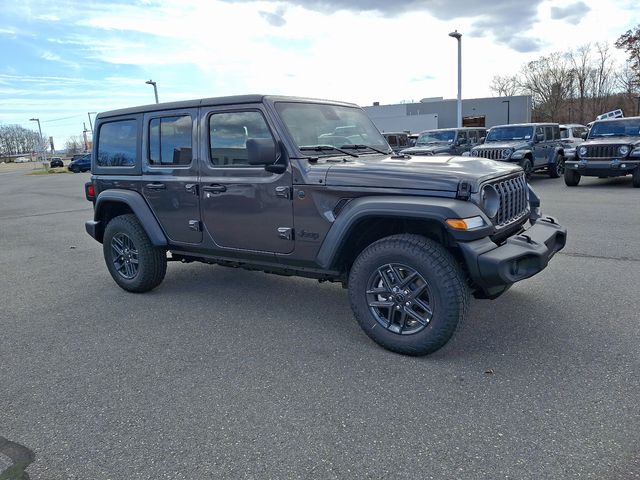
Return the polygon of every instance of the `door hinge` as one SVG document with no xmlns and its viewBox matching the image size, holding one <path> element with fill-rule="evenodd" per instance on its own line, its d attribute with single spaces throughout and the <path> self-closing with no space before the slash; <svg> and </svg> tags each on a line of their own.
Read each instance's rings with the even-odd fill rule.
<svg viewBox="0 0 640 480">
<path fill-rule="evenodd" d="M 290 227 L 278 227 L 277 232 L 278 230 L 278 235 L 280 239 L 291 240 L 293 240 L 294 236 L 294 229 Z"/>
<path fill-rule="evenodd" d="M 291 199 L 291 191 L 290 187 L 286 186 L 279 186 L 275 188 L 276 194 L 276 196 L 281 197 L 288 199 Z"/>
<path fill-rule="evenodd" d="M 197 232 L 201 231 L 201 222 L 198 220 L 189 220 L 188 223 L 189 229 Z"/>
</svg>

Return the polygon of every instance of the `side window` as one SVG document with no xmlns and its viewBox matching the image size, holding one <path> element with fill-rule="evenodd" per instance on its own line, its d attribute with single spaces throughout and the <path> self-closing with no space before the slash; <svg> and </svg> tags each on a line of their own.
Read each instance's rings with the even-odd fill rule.
<svg viewBox="0 0 640 480">
<path fill-rule="evenodd" d="M 561 137 L 560 133 L 559 126 L 553 126 L 553 139 L 555 140 L 559 140 Z"/>
<path fill-rule="evenodd" d="M 460 144 L 466 144 L 468 141 L 467 136 L 467 132 L 463 131 L 462 131 L 458 133 L 458 135 L 457 139 Z"/>
<path fill-rule="evenodd" d="M 469 143 L 474 144 L 478 143 L 478 131 L 474 130 L 472 130 L 468 132 L 469 134 Z"/>
<path fill-rule="evenodd" d="M 266 122 L 261 113 L 257 111 L 236 112 L 214 113 L 209 118 L 210 158 L 212 165 L 217 167 L 240 166 L 249 166 L 246 145 L 246 140 L 250 138 L 273 138 Z"/>
<path fill-rule="evenodd" d="M 553 127 L 551 126 L 545 126 L 545 140 L 548 141 L 553 140 L 554 136 L 553 135 Z"/>
<path fill-rule="evenodd" d="M 567 128 L 561 128 L 560 131 L 560 137 L 564 139 L 568 138 L 569 136 L 569 129 Z"/>
<path fill-rule="evenodd" d="M 398 137 L 399 139 L 399 146 L 407 146 L 407 137 L 403 135 L 402 135 Z"/>
<path fill-rule="evenodd" d="M 150 120 L 149 129 L 149 164 L 152 166 L 182 166 L 191 164 L 192 156 L 192 120 L 190 115 L 156 118 Z"/>
<path fill-rule="evenodd" d="M 394 135 L 389 135 L 387 138 L 389 145 L 393 147 L 398 145 L 397 137 Z"/>
<path fill-rule="evenodd" d="M 581 127 L 574 127 L 573 130 L 573 137 L 579 139 L 581 139 L 582 134 L 587 132 L 589 130 L 588 129 Z"/>
<path fill-rule="evenodd" d="M 96 164 L 102 167 L 127 167 L 134 166 L 136 162 L 137 140 L 137 120 L 123 120 L 101 124 L 98 134 L 98 144 Z"/>
<path fill-rule="evenodd" d="M 535 133 L 537 137 L 537 135 L 543 135 L 544 137 L 544 128 L 542 126 L 538 126 L 537 125 Z"/>
</svg>

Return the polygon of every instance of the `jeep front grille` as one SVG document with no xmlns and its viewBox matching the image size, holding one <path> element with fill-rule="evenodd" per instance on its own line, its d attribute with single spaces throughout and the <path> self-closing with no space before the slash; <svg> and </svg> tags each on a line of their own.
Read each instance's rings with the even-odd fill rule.
<svg viewBox="0 0 640 480">
<path fill-rule="evenodd" d="M 489 159 L 496 160 L 500 160 L 504 158 L 502 155 L 504 149 L 500 148 L 492 149 L 487 148 L 485 149 L 480 149 L 476 150 L 477 154 L 476 156 Z"/>
<path fill-rule="evenodd" d="M 580 158 L 594 159 L 603 158 L 608 158 L 619 157 L 618 149 L 622 145 L 586 145 L 587 151 L 586 155 L 580 155 Z"/>
<path fill-rule="evenodd" d="M 517 174 L 519 175 L 489 183 L 498 191 L 500 201 L 498 211 L 495 220 L 495 224 L 497 228 L 502 228 L 510 225 L 524 218 L 529 212 L 529 204 L 527 200 L 528 186 L 524 174 Z"/>
</svg>

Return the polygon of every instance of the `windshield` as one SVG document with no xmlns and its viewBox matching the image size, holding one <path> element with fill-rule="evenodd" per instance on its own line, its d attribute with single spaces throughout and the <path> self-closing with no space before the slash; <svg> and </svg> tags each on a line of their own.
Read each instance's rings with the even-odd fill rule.
<svg viewBox="0 0 640 480">
<path fill-rule="evenodd" d="M 416 146 L 425 145 L 432 143 L 444 142 L 449 143 L 453 142 L 455 138 L 455 131 L 428 131 L 420 134 L 416 142 Z"/>
<path fill-rule="evenodd" d="M 533 137 L 533 126 L 506 126 L 504 127 L 495 127 L 490 129 L 485 141 L 484 143 L 491 142 L 518 140 L 531 140 Z"/>
<path fill-rule="evenodd" d="M 312 149 L 308 147 L 329 146 L 338 148 L 349 147 L 361 148 L 366 151 L 357 153 L 376 153 L 376 149 L 387 153 L 390 146 L 361 108 L 326 104 L 277 102 L 275 106 L 293 139 L 299 149 L 309 150 L 326 155 L 335 155 L 336 150 L 326 149 Z M 365 147 L 371 147 L 368 151 Z"/>
<path fill-rule="evenodd" d="M 640 119 L 628 119 L 622 120 L 600 122 L 594 123 L 589 134 L 589 138 L 620 136 L 640 136 Z"/>
</svg>

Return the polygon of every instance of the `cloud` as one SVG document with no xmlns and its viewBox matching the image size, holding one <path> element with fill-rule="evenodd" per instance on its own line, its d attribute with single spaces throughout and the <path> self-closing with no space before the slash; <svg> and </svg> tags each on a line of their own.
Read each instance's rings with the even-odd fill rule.
<svg viewBox="0 0 640 480">
<path fill-rule="evenodd" d="M 580 1 L 563 7 L 552 6 L 550 11 L 551 13 L 551 18 L 555 20 L 564 20 L 572 24 L 578 24 L 586 14 L 590 11 L 590 7 L 582 1 Z"/>
<path fill-rule="evenodd" d="M 278 8 L 275 13 L 264 11 L 259 11 L 260 16 L 264 18 L 269 24 L 275 27 L 281 27 L 285 25 L 286 21 L 284 17 L 285 9 L 283 8 Z"/>
<path fill-rule="evenodd" d="M 328 14 L 343 10 L 354 12 L 376 12 L 388 18 L 412 12 L 427 12 L 438 20 L 451 21 L 463 19 L 471 19 L 471 29 L 469 35 L 481 37 L 491 35 L 498 41 L 519 52 L 529 52 L 538 50 L 543 46 L 542 42 L 519 32 L 528 32 L 534 23 L 538 22 L 538 7 L 545 0 L 532 0 L 525 2 L 516 2 L 512 0 L 487 0 L 472 2 L 465 0 L 397 0 L 393 1 L 383 0 L 284 0 L 285 3 Z M 582 1 L 560 10 L 586 7 Z M 254 0 L 222 0 L 228 3 L 241 3 Z"/>
</svg>

